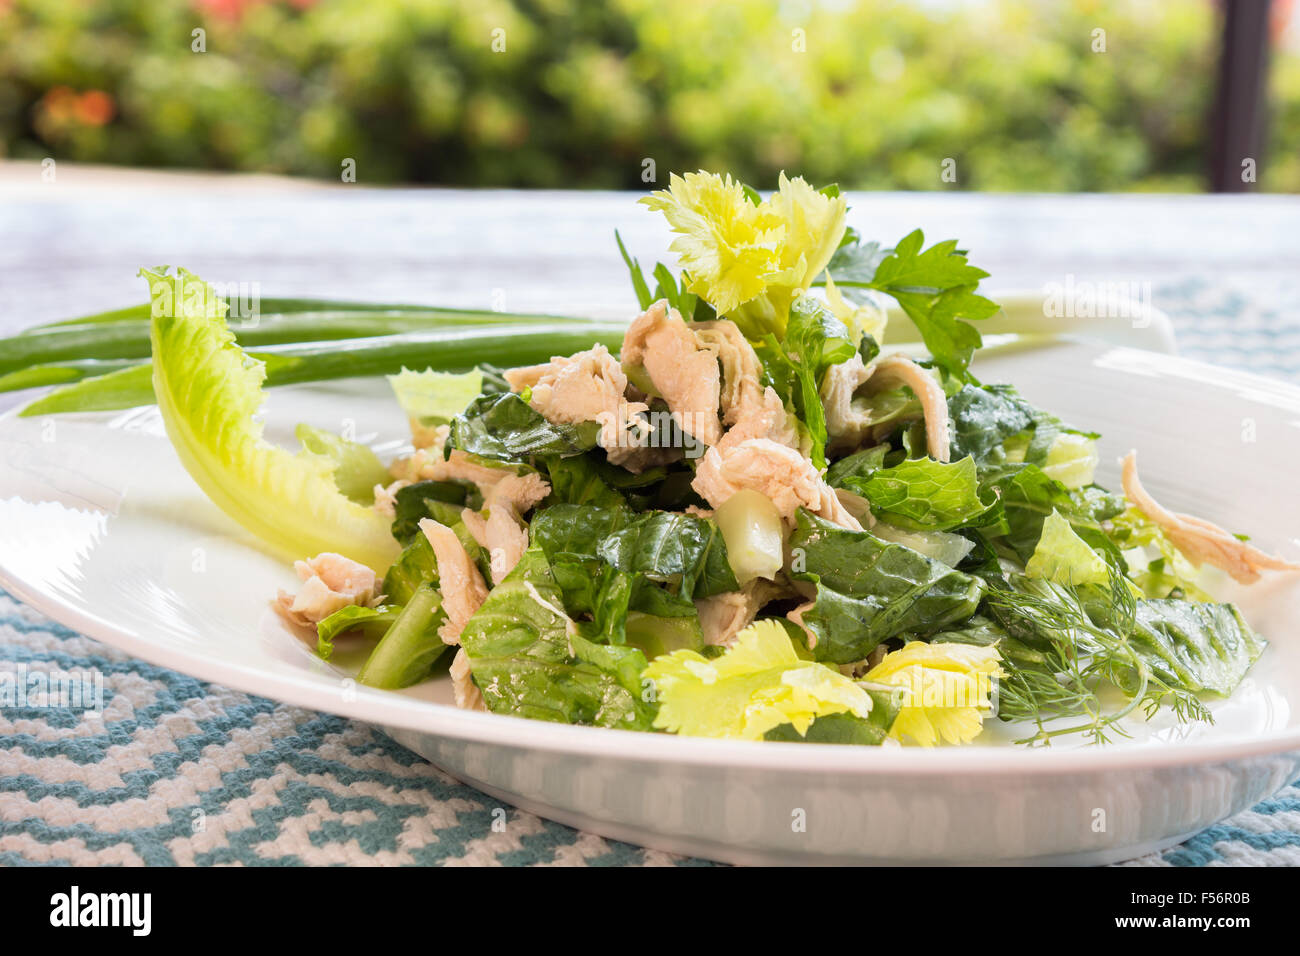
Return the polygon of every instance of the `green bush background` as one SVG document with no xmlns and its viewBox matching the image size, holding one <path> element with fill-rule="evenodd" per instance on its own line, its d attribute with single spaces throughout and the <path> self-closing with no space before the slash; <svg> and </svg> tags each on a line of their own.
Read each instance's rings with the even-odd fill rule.
<svg viewBox="0 0 1300 956">
<path fill-rule="evenodd" d="M 201 0 L 0 0 L 0 156 L 280 172 L 335 178 L 349 156 L 361 182 L 574 187 L 643 187 L 643 160 L 653 159 L 661 182 L 669 170 L 714 167 L 769 187 L 780 169 L 860 188 L 1031 190 L 1201 190 L 1218 33 L 1212 4 L 1198 0 L 1056 3 L 1008 0 L 944 7 L 881 2 L 818 4 L 693 0 Z M 1278 54 L 1272 70 L 1273 122 L 1258 173 L 1263 189 L 1300 192 L 1300 56 Z M 206 53 L 191 52 L 194 28 L 206 30 Z M 939 178 L 946 158 L 956 160 L 956 184 Z M 1106 53 L 1091 49 L 1096 28 L 1106 30 Z M 505 52 L 491 49 L 495 29 L 504 29 Z"/>
</svg>

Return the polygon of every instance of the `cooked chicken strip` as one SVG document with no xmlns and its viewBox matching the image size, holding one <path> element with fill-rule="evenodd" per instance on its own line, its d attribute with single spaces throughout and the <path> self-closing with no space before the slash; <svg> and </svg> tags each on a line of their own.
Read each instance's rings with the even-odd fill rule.
<svg viewBox="0 0 1300 956">
<path fill-rule="evenodd" d="M 785 592 L 785 588 L 761 578 L 750 581 L 740 591 L 724 593 L 695 601 L 704 638 L 706 644 L 730 646 L 739 632 L 753 622 L 758 612 L 764 605 Z"/>
<path fill-rule="evenodd" d="M 376 575 L 371 569 L 339 554 L 326 552 L 308 560 L 295 562 L 294 568 L 303 584 L 296 596 L 280 590 L 275 605 L 280 613 L 294 624 L 301 626 L 312 626 L 344 607 L 352 605 L 367 606 L 376 596 Z"/>
<path fill-rule="evenodd" d="M 1224 529 L 1210 522 L 1188 515 L 1170 511 L 1159 504 L 1146 491 L 1138 478 L 1135 451 L 1131 451 L 1123 460 L 1122 483 L 1126 497 L 1144 514 L 1162 528 L 1173 545 L 1195 565 L 1207 563 L 1225 571 L 1240 583 L 1249 584 L 1259 580 L 1261 570 L 1300 571 L 1300 564 L 1287 562 L 1240 540 Z"/>
<path fill-rule="evenodd" d="M 717 353 L 698 339 L 676 310 L 669 310 L 665 300 L 659 300 L 634 320 L 625 335 L 620 356 L 624 368 L 641 366 L 668 407 L 680 428 L 708 446 L 715 445 L 721 437 L 722 430 L 718 415 L 721 385 Z"/>
<path fill-rule="evenodd" d="M 395 517 L 396 493 L 414 482 L 408 479 L 402 478 L 394 481 L 387 485 L 377 484 L 374 488 L 374 510 L 380 514 L 390 518 Z"/>
<path fill-rule="evenodd" d="M 512 369 L 505 372 L 506 379 L 515 391 L 531 388 L 529 404 L 551 422 L 573 424 L 591 421 L 601 424 L 600 443 L 607 451 L 611 462 L 619 464 L 640 446 L 628 440 L 628 428 L 636 426 L 637 416 L 649 407 L 643 402 L 627 400 L 628 381 L 621 366 L 602 344 L 569 357 L 558 356 L 543 365 Z"/>
<path fill-rule="evenodd" d="M 602 426 L 599 441 L 612 463 L 636 473 L 681 457 L 681 449 L 651 447 L 643 441 L 644 423 L 638 416 L 649 408 L 642 395 L 629 387 L 623 370 L 602 345 L 572 357 L 554 357 L 550 363 L 508 370 L 504 375 L 514 389 L 532 388 L 531 405 L 550 421 L 569 423 L 594 420 Z"/>
<path fill-rule="evenodd" d="M 803 507 L 836 524 L 852 530 L 862 530 L 862 525 L 841 503 L 835 492 L 823 479 L 809 460 L 797 451 L 769 439 L 759 438 L 742 441 L 734 446 L 711 448 L 702 459 L 691 486 L 716 509 L 743 487 L 756 490 L 771 500 L 787 523 L 792 523 L 798 508 Z"/>
<path fill-rule="evenodd" d="M 486 599 L 488 590 L 481 574 L 452 529 L 430 518 L 420 519 L 419 527 L 432 546 L 437 564 L 442 604 L 448 618 L 437 631 L 445 644 L 458 645 L 460 635 L 465 625 Z"/>
<path fill-rule="evenodd" d="M 512 466 L 491 466 L 480 463 L 459 449 L 453 449 L 445 461 L 440 453 L 430 456 L 419 453 L 412 459 L 410 471 L 414 478 L 397 480 L 385 490 L 385 497 L 390 490 L 394 494 L 406 483 L 416 480 L 467 481 L 476 485 L 486 502 L 499 495 L 512 503 L 521 516 L 549 495 L 550 485 L 538 474 L 532 471 L 518 476 Z"/>
<path fill-rule="evenodd" d="M 810 600 L 801 604 L 787 613 L 786 617 L 804 631 L 809 649 L 815 648 L 818 640 L 817 636 L 804 622 L 803 615 L 815 606 L 815 601 Z"/>
<path fill-rule="evenodd" d="M 798 432 L 794 420 L 788 415 L 778 394 L 770 387 L 764 388 L 761 381 L 762 368 L 756 353 L 737 326 L 728 319 L 689 324 L 697 340 L 716 354 L 721 370 L 720 406 L 723 424 L 729 426 L 719 443 L 733 445 L 751 438 L 768 438 L 790 447 L 798 447 Z"/>
<path fill-rule="evenodd" d="M 494 497 L 487 505 L 488 515 L 486 519 L 479 513 L 467 508 L 462 511 L 461 517 L 471 535 L 490 555 L 490 566 L 493 585 L 499 584 L 515 567 L 528 547 L 528 534 L 511 502 L 503 497 Z"/>
<path fill-rule="evenodd" d="M 855 392 L 871 378 L 876 365 L 866 366 L 860 355 L 855 354 L 851 359 L 831 367 L 824 377 L 819 390 L 825 413 L 827 430 L 830 440 L 827 445 L 832 449 L 855 449 L 863 445 L 863 440 L 871 425 L 869 414 L 853 409 L 852 402 Z"/>
<path fill-rule="evenodd" d="M 927 445 L 930 456 L 938 461 L 948 462 L 950 458 L 949 416 L 946 396 L 941 386 L 930 373 L 905 356 L 892 355 L 874 362 L 873 383 L 896 381 L 911 388 L 921 402 L 926 428 Z"/>
<path fill-rule="evenodd" d="M 721 369 L 720 406 L 724 425 L 732 425 L 761 409 L 763 402 L 763 388 L 761 384 L 761 365 L 753 348 L 736 325 L 729 320 L 717 320 L 690 324 L 689 328 L 694 334 L 698 342 L 707 347 L 716 355 Z"/>
<path fill-rule="evenodd" d="M 470 710 L 488 711 L 479 689 L 471 680 L 471 664 L 468 656 L 463 648 L 459 648 L 448 671 L 452 679 L 454 700 L 457 707 Z"/>
</svg>

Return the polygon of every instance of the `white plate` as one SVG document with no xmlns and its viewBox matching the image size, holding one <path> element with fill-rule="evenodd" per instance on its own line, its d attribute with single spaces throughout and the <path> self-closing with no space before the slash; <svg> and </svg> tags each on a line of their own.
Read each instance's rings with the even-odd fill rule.
<svg viewBox="0 0 1300 956">
<path fill-rule="evenodd" d="M 277 588 L 294 584 L 293 573 L 210 504 L 180 467 L 151 408 L 119 414 L 41 419 L 0 418 L 0 585 L 58 621 L 152 662 L 252 693 L 372 722 L 456 777 L 529 811 L 615 838 L 679 852 L 738 862 L 1102 862 L 1123 859 L 1172 844 L 1269 796 L 1300 773 L 1300 592 L 1294 578 L 1277 578 L 1248 591 L 1225 590 L 1272 643 L 1233 699 L 1213 704 L 1216 725 L 1181 728 L 1165 720 L 1135 728 L 1133 738 L 1098 748 L 1064 742 L 1035 751 L 1009 745 L 1001 728 L 973 747 L 932 750 L 712 741 L 549 724 L 455 710 L 444 678 L 401 694 L 360 687 L 285 631 L 266 603 Z M 1300 389 L 1170 356 L 1093 344 L 1059 343 L 1049 347 L 982 357 L 977 370 L 986 381 L 1014 381 L 1031 400 L 1103 433 L 1101 482 L 1117 486 L 1117 457 L 1137 446 L 1148 488 L 1171 507 L 1204 515 L 1293 558 L 1300 554 L 1294 479 L 1300 468 Z M 379 383 L 368 382 L 275 390 L 267 413 L 270 437 L 286 441 L 295 422 L 355 429 L 360 439 L 393 449 L 404 439 L 404 422 Z"/>
</svg>

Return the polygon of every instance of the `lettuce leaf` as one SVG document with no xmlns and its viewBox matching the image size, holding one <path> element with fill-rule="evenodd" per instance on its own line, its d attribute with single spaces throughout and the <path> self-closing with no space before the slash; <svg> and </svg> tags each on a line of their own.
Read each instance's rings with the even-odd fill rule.
<svg viewBox="0 0 1300 956">
<path fill-rule="evenodd" d="M 1122 499 L 1094 486 L 1071 491 L 1059 481 L 1046 475 L 1038 465 L 1024 463 L 1012 463 L 986 469 L 981 476 L 981 491 L 997 493 L 1002 511 L 998 524 L 980 530 L 987 538 L 998 539 L 1021 561 L 1029 560 L 1042 536 L 1044 521 L 1055 511 L 1068 520 L 1075 533 L 1122 574 L 1128 571 L 1121 552 L 1102 529 L 1101 522 L 1123 510 Z"/>
<path fill-rule="evenodd" d="M 448 480 L 423 480 L 399 489 L 395 496 L 391 534 L 400 542 L 407 544 L 421 537 L 418 524 L 422 518 L 431 517 L 449 526 L 459 520 L 460 511 L 466 507 L 476 510 L 482 507 L 482 497 L 476 486 L 468 482 Z"/>
<path fill-rule="evenodd" d="M 347 632 L 358 631 L 360 636 L 375 639 L 381 638 L 396 620 L 403 607 L 396 604 L 387 604 L 374 607 L 351 605 L 344 607 L 317 623 L 317 654 L 326 661 L 332 656 L 334 642 L 337 637 Z"/>
<path fill-rule="evenodd" d="M 563 607 L 571 616 L 592 618 L 578 623 L 584 635 L 616 645 L 632 641 L 626 634 L 632 614 L 640 613 L 660 618 L 691 618 L 698 629 L 697 612 L 691 598 L 737 589 L 718 529 L 711 522 L 689 516 L 655 512 L 639 515 L 622 508 L 557 504 L 536 513 L 530 527 L 530 541 L 544 552 L 562 596 Z M 672 628 L 688 626 L 674 620 Z"/>
<path fill-rule="evenodd" d="M 875 515 L 903 528 L 921 531 L 946 531 L 965 526 L 989 524 L 996 521 L 1000 512 L 996 496 L 981 498 L 976 467 L 970 456 L 951 463 L 942 463 L 929 458 L 907 459 L 896 466 L 878 469 L 865 478 L 847 478 L 841 485 L 867 498 Z"/>
<path fill-rule="evenodd" d="M 524 461 L 534 456 L 567 456 L 579 454 L 595 447 L 600 430 L 599 423 L 552 424 L 515 393 L 485 394 L 476 399 L 459 415 L 452 420 L 446 448 L 458 449 L 487 458 L 510 462 Z"/>
<path fill-rule="evenodd" d="M 542 466 L 546 472 L 552 490 L 546 501 L 545 506 L 557 504 L 590 505 L 602 507 L 621 507 L 627 504 L 624 495 L 614 489 L 607 480 L 608 470 L 616 467 L 595 459 L 592 453 L 567 458 L 556 456 L 545 457 Z"/>
<path fill-rule="evenodd" d="M 834 488 L 846 487 L 845 482 L 849 479 L 865 479 L 879 469 L 885 467 L 886 456 L 891 450 L 888 444 L 880 444 L 856 452 L 838 460 L 831 464 L 827 471 L 826 480 Z"/>
<path fill-rule="evenodd" d="M 562 596 L 540 547 L 530 547 L 511 573 L 494 589 L 463 630 L 460 641 L 470 660 L 474 680 L 491 712 L 558 722 L 648 731 L 654 718 L 654 704 L 643 700 L 640 675 L 646 659 L 638 648 L 597 645 L 583 638 L 562 608 Z"/>
<path fill-rule="evenodd" d="M 348 499 L 335 484 L 332 461 L 309 453 L 295 454 L 264 442 L 262 426 L 254 417 L 261 405 L 265 369 L 241 350 L 225 321 L 226 304 L 205 281 L 183 269 L 170 276 L 165 269 L 140 271 L 150 284 L 154 390 L 167 433 L 184 467 L 216 505 L 280 554 L 294 559 L 333 550 L 382 572 L 399 551 L 385 519 L 375 511 Z"/>
<path fill-rule="evenodd" d="M 621 572 L 645 576 L 654 581 L 673 583 L 678 593 L 687 598 L 706 597 L 740 589 L 727 557 L 726 546 L 721 532 L 712 520 L 671 512 L 649 512 L 631 519 L 624 527 L 605 538 L 598 545 L 597 556 Z"/>
<path fill-rule="evenodd" d="M 951 458 L 956 459 L 970 456 L 979 464 L 984 464 L 1006 440 L 1027 430 L 1034 424 L 1033 409 L 1009 386 L 977 386 L 967 384 L 951 396 L 948 402 L 951 438 Z"/>
<path fill-rule="evenodd" d="M 937 631 L 973 615 L 983 594 L 981 581 L 901 545 L 886 542 L 865 531 L 849 531 L 800 509 L 791 541 L 791 577 L 816 584 L 815 602 L 802 616 L 804 624 L 818 637 L 812 652 L 817 659 L 842 664 L 862 660 L 884 640 L 903 634 L 923 634 Z"/>
<path fill-rule="evenodd" d="M 1110 571 L 1105 560 L 1076 534 L 1069 522 L 1054 509 L 1043 522 L 1041 536 L 1025 567 L 1025 575 L 1030 578 L 1049 580 L 1059 584 L 1076 586 L 1089 585 L 1109 586 Z"/>
<path fill-rule="evenodd" d="M 1226 697 L 1234 691 L 1266 646 L 1266 642 L 1251 629 L 1234 605 L 1190 602 L 1176 599 L 1138 600 L 1135 627 L 1129 638 L 1130 644 L 1147 662 L 1161 679 L 1172 686 L 1195 692 L 1205 691 Z"/>
<path fill-rule="evenodd" d="M 484 376 L 480 368 L 464 373 L 441 372 L 430 369 L 418 372 L 403 368 L 399 374 L 387 376 L 399 404 L 410 419 L 422 425 L 431 426 L 447 424 L 482 393 Z"/>
<path fill-rule="evenodd" d="M 332 463 L 334 481 L 339 490 L 354 502 L 365 505 L 373 504 L 375 485 L 388 485 L 391 480 L 388 470 L 368 446 L 346 439 L 331 432 L 300 423 L 294 433 L 307 452 L 324 457 Z"/>
</svg>

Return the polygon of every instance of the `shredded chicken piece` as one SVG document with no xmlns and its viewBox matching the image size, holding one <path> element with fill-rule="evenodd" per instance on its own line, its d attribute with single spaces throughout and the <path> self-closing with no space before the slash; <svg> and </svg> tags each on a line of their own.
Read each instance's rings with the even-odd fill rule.
<svg viewBox="0 0 1300 956">
<path fill-rule="evenodd" d="M 556 356 L 548 364 L 507 370 L 505 377 L 515 391 L 531 388 L 529 404 L 550 422 L 573 424 L 591 421 L 601 424 L 599 443 L 608 451 L 611 462 L 619 464 L 640 446 L 629 439 L 629 428 L 636 428 L 639 414 L 648 409 L 647 403 L 627 400 L 627 378 L 618 362 L 602 344 L 569 357 Z"/>
<path fill-rule="evenodd" d="M 1123 460 L 1122 482 L 1125 495 L 1144 514 L 1162 528 L 1173 545 L 1195 565 L 1207 563 L 1225 571 L 1240 583 L 1249 584 L 1259 580 L 1261 570 L 1300 571 L 1300 564 L 1288 562 L 1240 540 L 1218 525 L 1190 515 L 1170 511 L 1159 504 L 1143 487 L 1138 477 L 1135 451 L 1131 451 Z"/>
<path fill-rule="evenodd" d="M 497 502 L 508 503 L 521 517 L 547 497 L 551 490 L 549 485 L 537 472 L 527 472 L 521 475 L 508 473 L 497 481 L 493 486 L 483 489 L 485 501 L 490 505 Z"/>
<path fill-rule="evenodd" d="M 950 434 L 947 399 L 942 387 L 930 373 L 905 356 L 892 355 L 874 362 L 873 381 L 878 382 L 895 380 L 911 388 L 921 402 L 926 428 L 927 445 L 930 456 L 939 461 L 947 463 L 950 459 Z"/>
<path fill-rule="evenodd" d="M 514 568 L 528 547 L 528 534 L 512 505 L 507 500 L 494 500 L 487 508 L 488 515 L 486 519 L 479 513 L 467 508 L 462 511 L 461 517 L 471 535 L 489 554 L 492 581 L 494 586 L 500 583 Z"/>
<path fill-rule="evenodd" d="M 344 607 L 352 605 L 367 606 L 376 598 L 376 575 L 370 568 L 336 553 L 326 552 L 306 561 L 296 561 L 294 567 L 303 585 L 295 596 L 281 590 L 274 605 L 279 613 L 296 625 L 310 627 Z"/>
<path fill-rule="evenodd" d="M 723 424 L 732 425 L 761 410 L 764 402 L 760 363 L 754 350 L 737 326 L 731 320 L 717 320 L 693 323 L 689 327 L 698 342 L 709 348 L 717 357 L 721 370 L 720 404 Z"/>
<path fill-rule="evenodd" d="M 461 517 L 472 536 L 490 555 L 493 584 L 499 584 L 515 567 L 528 546 L 528 534 L 521 517 L 549 495 L 550 487 L 538 474 L 529 472 L 522 475 L 507 474 L 494 484 L 483 489 L 487 517 L 468 508 L 462 510 Z"/>
<path fill-rule="evenodd" d="M 715 351 L 700 341 L 675 310 L 669 310 L 665 300 L 659 300 L 634 320 L 625 335 L 620 356 L 624 367 L 642 366 L 682 430 L 709 447 L 718 443 L 722 431 L 718 413 L 721 385 L 718 357 Z"/>
<path fill-rule="evenodd" d="M 872 377 L 876 365 L 866 366 L 860 355 L 855 354 L 851 359 L 830 367 L 821 383 L 820 395 L 825 411 L 829 445 L 833 449 L 855 449 L 861 446 L 865 437 L 871 426 L 870 414 L 853 408 L 852 402 L 855 392 Z"/>
<path fill-rule="evenodd" d="M 759 610 L 767 603 L 784 593 L 786 589 L 770 581 L 759 578 L 749 582 L 739 590 L 695 600 L 705 643 L 712 645 L 730 646 L 739 632 L 753 622 Z"/>
<path fill-rule="evenodd" d="M 395 516 L 396 493 L 414 482 L 408 479 L 400 478 L 387 485 L 377 484 L 374 488 L 374 510 L 380 514 L 390 518 Z"/>
<path fill-rule="evenodd" d="M 803 615 L 814 606 L 815 602 L 811 600 L 801 604 L 787 613 L 787 618 L 805 632 L 808 649 L 815 648 L 818 639 L 816 635 L 803 620 Z"/>
<path fill-rule="evenodd" d="M 733 446 L 713 448 L 706 453 L 697 470 L 691 487 L 716 508 L 742 488 L 754 489 L 769 498 L 787 523 L 792 523 L 798 508 L 802 507 L 844 528 L 862 531 L 862 525 L 842 504 L 835 492 L 823 479 L 809 460 L 795 450 L 763 437 L 743 441 Z"/>
<path fill-rule="evenodd" d="M 439 588 L 442 595 L 442 606 L 448 617 L 437 632 L 445 644 L 456 645 L 465 625 L 486 599 L 488 590 L 481 574 L 452 529 L 430 518 L 420 519 L 419 526 L 433 548 L 439 574 Z"/>
<path fill-rule="evenodd" d="M 459 648 L 449 669 L 449 673 L 452 680 L 454 699 L 456 706 L 463 709 L 479 711 L 488 711 L 479 689 L 471 679 L 472 672 L 469 657 L 463 648 Z"/>
<path fill-rule="evenodd" d="M 417 450 L 422 449 L 440 448 L 445 441 L 449 426 L 444 424 L 431 426 L 423 424 L 417 419 L 413 417 L 408 419 L 412 435 L 412 444 Z"/>
<path fill-rule="evenodd" d="M 868 529 L 874 527 L 876 520 L 870 509 L 870 502 L 862 496 L 848 489 L 836 488 L 835 493 L 843 507 Z"/>
<path fill-rule="evenodd" d="M 717 447 L 724 450 L 751 439 L 760 438 L 767 439 L 793 449 L 799 448 L 799 435 L 793 419 L 787 412 L 782 401 L 773 388 L 769 387 L 763 391 L 760 401 L 747 407 L 739 420 L 727 430 Z"/>
<path fill-rule="evenodd" d="M 793 448 L 798 446 L 798 432 L 775 389 L 761 385 L 761 366 L 754 350 L 736 325 L 727 319 L 690 324 L 690 328 L 700 342 L 716 354 L 722 371 L 721 378 L 720 404 L 723 424 L 729 426 L 718 445 L 734 445 L 751 438 L 767 438 Z"/>
<path fill-rule="evenodd" d="M 440 450 L 434 457 L 418 453 L 413 458 L 414 480 L 467 481 L 476 485 L 486 502 L 498 496 L 510 502 L 522 516 L 549 494 L 550 486 L 539 474 L 532 471 L 518 476 L 512 466 L 496 467 L 482 464 L 466 453 L 454 448 L 446 460 L 442 459 Z"/>
</svg>

